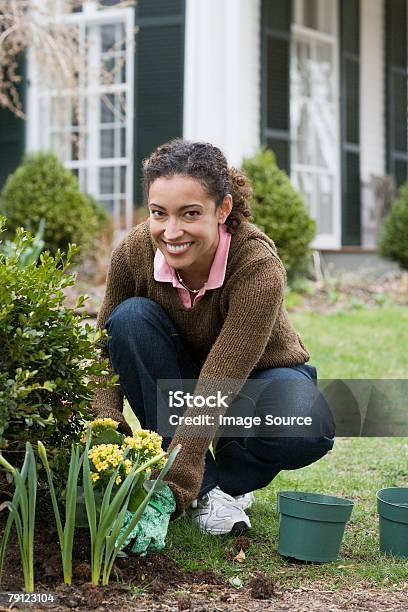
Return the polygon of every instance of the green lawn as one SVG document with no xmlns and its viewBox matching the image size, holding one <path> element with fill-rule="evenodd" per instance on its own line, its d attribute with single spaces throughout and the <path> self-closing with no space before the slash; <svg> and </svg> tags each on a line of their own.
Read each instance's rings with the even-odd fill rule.
<svg viewBox="0 0 408 612">
<path fill-rule="evenodd" d="M 408 371 L 408 353 L 406 349 L 408 342 L 408 308 L 393 308 L 368 309 L 344 311 L 324 316 L 316 313 L 291 313 L 290 318 L 311 354 L 310 362 L 317 367 L 319 378 L 406 378 Z"/>
<path fill-rule="evenodd" d="M 233 545 L 234 539 L 229 537 L 218 537 L 202 534 L 184 518 L 171 524 L 168 539 L 167 554 L 183 567 L 191 569 L 205 566 L 228 577 L 238 577 L 245 583 L 251 571 L 261 570 L 275 577 L 288 586 L 294 587 L 318 581 L 320 587 L 335 588 L 346 585 L 350 586 L 367 579 L 385 587 L 406 580 L 408 573 L 408 562 L 380 555 L 378 548 L 378 522 L 375 493 L 380 488 L 387 486 L 408 486 L 408 438 L 337 438 L 333 451 L 317 463 L 300 470 L 282 472 L 267 488 L 256 492 L 256 501 L 251 512 L 252 529 L 249 533 L 251 540 L 244 564 L 230 562 L 225 555 L 225 549 Z M 406 378 L 408 370 L 408 309 L 396 308 L 381 308 L 374 310 L 360 310 L 322 316 L 314 313 L 291 313 L 291 319 L 311 353 L 311 363 L 317 367 L 319 378 Z M 277 554 L 278 518 L 276 510 L 276 495 L 278 490 L 295 489 L 314 492 L 322 492 L 352 498 L 355 504 L 351 520 L 347 526 L 340 557 L 336 562 L 325 564 L 302 564 L 286 561 Z"/>
</svg>

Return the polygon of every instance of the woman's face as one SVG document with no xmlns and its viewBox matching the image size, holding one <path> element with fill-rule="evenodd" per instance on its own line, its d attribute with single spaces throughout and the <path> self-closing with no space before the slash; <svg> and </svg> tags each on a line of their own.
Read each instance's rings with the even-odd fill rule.
<svg viewBox="0 0 408 612">
<path fill-rule="evenodd" d="M 198 180 L 180 175 L 176 175 L 170 178 L 160 177 L 151 184 L 148 196 L 150 230 L 153 240 L 164 256 L 169 265 L 177 269 L 199 274 L 209 271 L 218 243 L 218 227 L 220 223 L 224 223 L 232 208 L 232 197 L 228 194 L 224 199 L 220 207 L 216 209 L 214 199 L 207 195 Z"/>
</svg>

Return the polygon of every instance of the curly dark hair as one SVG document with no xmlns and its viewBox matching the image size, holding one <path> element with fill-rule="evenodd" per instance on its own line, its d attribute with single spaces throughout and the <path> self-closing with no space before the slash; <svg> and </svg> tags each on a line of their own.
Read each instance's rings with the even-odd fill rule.
<svg viewBox="0 0 408 612">
<path fill-rule="evenodd" d="M 248 178 L 234 167 L 229 167 L 226 158 L 220 149 L 206 142 L 192 142 L 177 138 L 157 147 L 148 158 L 144 159 L 142 165 L 142 179 L 144 194 L 147 203 L 150 186 L 157 178 L 178 175 L 194 178 L 199 180 L 205 192 L 215 200 L 216 208 L 220 206 L 224 198 L 228 194 L 232 195 L 233 205 L 232 210 L 226 221 L 228 231 L 232 234 L 242 221 L 251 217 L 250 204 L 252 197 L 252 189 Z"/>
</svg>

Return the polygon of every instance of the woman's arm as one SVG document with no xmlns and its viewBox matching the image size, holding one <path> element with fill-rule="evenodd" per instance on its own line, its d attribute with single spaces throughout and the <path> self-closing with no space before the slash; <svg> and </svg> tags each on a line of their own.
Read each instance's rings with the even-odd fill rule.
<svg viewBox="0 0 408 612">
<path fill-rule="evenodd" d="M 97 317 L 96 328 L 103 329 L 111 313 L 121 302 L 134 295 L 135 282 L 130 270 L 127 257 L 126 237 L 112 252 L 107 278 L 105 296 Z M 106 389 L 96 389 L 92 405 L 92 411 L 99 417 L 110 417 L 120 422 L 122 427 L 126 427 L 122 412 L 123 408 L 123 394 L 118 384 L 117 386 Z M 94 378 L 100 381 L 111 378 L 114 372 L 109 361 L 109 374 L 104 377 Z M 103 356 L 109 359 L 108 351 L 106 345 L 103 348 Z"/>
<path fill-rule="evenodd" d="M 283 301 L 286 276 L 283 266 L 278 259 L 269 256 L 261 260 L 246 266 L 226 288 L 228 292 L 228 312 L 221 331 L 204 364 L 195 391 L 196 395 L 210 395 L 218 390 L 222 392 L 232 388 L 236 395 L 260 359 L 264 352 Z M 177 428 L 170 449 L 177 444 L 182 444 L 182 449 L 166 479 L 172 487 L 177 499 L 178 514 L 197 496 L 203 476 L 205 455 L 217 429 L 217 425 L 201 428 L 192 437 L 192 428 L 182 425 Z M 183 414 L 190 416 L 203 413 L 204 409 L 190 408 Z M 227 410 L 217 410 L 217 416 Z"/>
</svg>

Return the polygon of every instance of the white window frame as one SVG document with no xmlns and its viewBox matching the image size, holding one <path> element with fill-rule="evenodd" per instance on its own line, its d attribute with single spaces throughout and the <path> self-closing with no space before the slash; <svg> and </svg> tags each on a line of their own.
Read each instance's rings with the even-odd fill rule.
<svg viewBox="0 0 408 612">
<path fill-rule="evenodd" d="M 341 248 L 341 166 L 340 145 L 341 141 L 340 124 L 340 105 L 339 101 L 340 89 L 339 58 L 339 21 L 336 0 L 332 18 L 332 34 L 327 33 L 298 24 L 302 21 L 304 0 L 295 0 L 294 9 L 294 19 L 291 28 L 291 57 L 295 58 L 295 44 L 300 41 L 309 43 L 313 54 L 314 42 L 323 42 L 330 43 L 333 47 L 333 69 L 331 81 L 334 108 L 336 143 L 335 150 L 334 171 L 332 175 L 321 167 L 291 162 L 291 179 L 296 185 L 296 172 L 307 172 L 311 174 L 322 173 L 333 177 L 333 201 L 332 205 L 333 233 L 318 233 L 311 245 L 313 249 Z M 290 122 L 291 128 L 291 144 L 296 138 L 293 122 Z M 312 218 L 316 218 L 314 203 L 310 202 Z M 321 10 L 323 0 L 318 0 L 318 10 Z"/>
<path fill-rule="evenodd" d="M 120 224 L 120 210 L 114 211 L 114 227 L 121 234 L 130 230 L 133 225 L 133 207 L 134 147 L 133 143 L 134 119 L 134 8 L 130 7 L 99 9 L 94 1 L 84 2 L 82 13 L 62 14 L 57 18 L 65 23 L 82 26 L 102 25 L 120 22 L 124 24 L 126 40 L 126 84 L 91 85 L 79 91 L 80 100 L 87 100 L 89 96 L 93 102 L 100 99 L 100 95 L 120 92 L 126 94 L 125 111 L 125 120 L 126 142 L 125 157 L 103 158 L 98 157 L 98 146 L 100 131 L 97 125 L 98 113 L 89 113 L 87 129 L 96 135 L 91 141 L 93 143 L 87 159 L 68 161 L 64 161 L 64 167 L 71 169 L 79 169 L 84 168 L 91 169 L 88 180 L 88 192 L 98 198 L 98 179 L 99 167 L 126 166 L 125 205 L 125 229 Z M 41 127 L 40 114 L 40 97 L 49 97 L 56 94 L 62 95 L 67 94 L 73 95 L 69 90 L 47 90 L 39 86 L 33 51 L 29 49 L 28 55 L 27 132 L 27 139 L 26 148 L 28 152 L 38 151 L 41 146 L 40 131 Z M 90 59 L 92 63 L 92 54 Z"/>
</svg>

